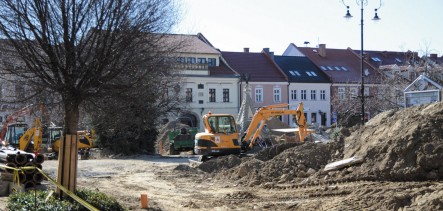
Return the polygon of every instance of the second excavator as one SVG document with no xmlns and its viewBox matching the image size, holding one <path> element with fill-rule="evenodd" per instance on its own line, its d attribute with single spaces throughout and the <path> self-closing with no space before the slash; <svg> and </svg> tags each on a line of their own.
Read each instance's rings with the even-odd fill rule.
<svg viewBox="0 0 443 211">
<path fill-rule="evenodd" d="M 201 158 L 204 162 L 208 157 L 243 153 L 249 150 L 253 147 L 263 128 L 267 120 L 272 117 L 284 115 L 294 115 L 298 126 L 298 136 L 303 143 L 308 133 L 306 120 L 303 108 L 303 103 L 300 103 L 296 109 L 288 109 L 290 105 L 288 104 L 277 104 L 268 106 L 264 106 L 257 110 L 254 115 L 249 126 L 244 135 L 240 138 L 237 128 L 237 124 L 233 116 L 229 114 L 215 114 L 209 113 L 203 116 L 203 123 L 205 128 L 205 132 L 197 133 L 195 137 L 195 143 L 194 150 L 195 154 L 202 155 Z"/>
</svg>

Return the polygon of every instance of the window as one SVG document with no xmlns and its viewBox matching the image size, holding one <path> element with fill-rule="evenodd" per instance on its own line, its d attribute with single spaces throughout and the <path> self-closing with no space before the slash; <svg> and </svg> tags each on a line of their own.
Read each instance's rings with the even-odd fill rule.
<svg viewBox="0 0 443 211">
<path fill-rule="evenodd" d="M 326 100 L 326 90 L 320 90 L 320 100 Z"/>
<path fill-rule="evenodd" d="M 357 98 L 358 94 L 358 88 L 357 87 L 353 87 L 351 88 L 350 89 L 350 97 L 351 99 L 356 98 Z"/>
<path fill-rule="evenodd" d="M 307 90 L 301 90 L 301 100 L 306 100 L 307 98 Z"/>
<path fill-rule="evenodd" d="M 313 71 L 306 71 L 307 75 L 310 76 L 317 76 L 317 74 Z"/>
<path fill-rule="evenodd" d="M 223 102 L 230 102 L 229 99 L 229 89 L 225 88 L 223 90 Z"/>
<path fill-rule="evenodd" d="M 185 63 L 186 60 L 185 57 L 177 57 L 177 62 L 180 63 Z"/>
<path fill-rule="evenodd" d="M 328 66 L 326 67 L 330 70 L 334 70 L 332 67 Z"/>
<path fill-rule="evenodd" d="M 311 100 L 316 100 L 316 90 L 311 90 Z"/>
<path fill-rule="evenodd" d="M 369 96 L 369 87 L 365 86 L 364 89 L 364 96 Z"/>
<path fill-rule="evenodd" d="M 320 66 L 320 68 L 324 71 L 326 71 L 327 70 L 325 66 Z"/>
<path fill-rule="evenodd" d="M 342 70 L 341 69 L 340 67 L 336 66 L 335 65 L 335 69 L 338 71 Z"/>
<path fill-rule="evenodd" d="M 281 102 L 281 88 L 274 88 L 273 90 L 274 102 Z"/>
<path fill-rule="evenodd" d="M 311 123 L 316 123 L 317 121 L 316 122 L 317 117 L 316 119 L 317 116 L 317 113 L 311 113 Z"/>
<path fill-rule="evenodd" d="M 297 100 L 297 90 L 291 90 L 291 100 Z"/>
<path fill-rule="evenodd" d="M 220 133 L 229 134 L 236 133 L 236 124 L 235 119 L 231 116 L 212 116 L 208 118 L 209 127 L 210 127 L 212 133 Z"/>
<path fill-rule="evenodd" d="M 196 58 L 194 57 L 187 57 L 187 63 L 193 64 L 196 63 Z"/>
<path fill-rule="evenodd" d="M 197 62 L 201 64 L 206 64 L 207 63 L 207 59 L 205 58 L 199 58 L 198 57 Z"/>
<path fill-rule="evenodd" d="M 338 90 L 338 96 L 339 100 L 344 100 L 345 98 L 345 88 L 343 87 L 339 87 Z"/>
<path fill-rule="evenodd" d="M 208 66 L 216 66 L 216 59 L 214 58 L 208 58 Z"/>
<path fill-rule="evenodd" d="M 192 102 L 193 101 L 192 97 L 193 93 L 192 92 L 192 88 L 186 88 L 186 102 Z"/>
<path fill-rule="evenodd" d="M 255 91 L 255 102 L 263 102 L 263 88 L 256 88 Z"/>
<path fill-rule="evenodd" d="M 204 89 L 204 84 L 198 84 L 198 89 Z"/>
<path fill-rule="evenodd" d="M 371 59 L 375 62 L 381 62 L 382 60 L 377 57 L 372 57 Z"/>
<path fill-rule="evenodd" d="M 216 89 L 214 88 L 210 88 L 209 91 L 209 102 L 216 102 Z"/>
<path fill-rule="evenodd" d="M 292 76 L 300 76 L 302 75 L 298 72 L 300 71 L 295 70 L 291 70 L 289 71 Z"/>
<path fill-rule="evenodd" d="M 343 66 L 340 68 L 344 71 L 348 71 L 349 70 L 345 67 Z"/>
</svg>

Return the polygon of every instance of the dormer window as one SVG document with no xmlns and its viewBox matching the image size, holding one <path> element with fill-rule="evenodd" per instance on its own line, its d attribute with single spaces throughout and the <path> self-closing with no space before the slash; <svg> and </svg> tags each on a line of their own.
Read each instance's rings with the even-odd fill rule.
<svg viewBox="0 0 443 211">
<path fill-rule="evenodd" d="M 382 60 L 377 57 L 372 57 L 371 60 L 373 60 L 375 62 L 381 62 Z"/>
<path fill-rule="evenodd" d="M 296 70 L 290 70 L 289 73 L 293 76 L 301 76 L 301 74 Z"/>
<path fill-rule="evenodd" d="M 313 76 L 317 76 L 315 72 L 313 71 L 306 71 L 307 75 L 312 77 Z"/>
</svg>

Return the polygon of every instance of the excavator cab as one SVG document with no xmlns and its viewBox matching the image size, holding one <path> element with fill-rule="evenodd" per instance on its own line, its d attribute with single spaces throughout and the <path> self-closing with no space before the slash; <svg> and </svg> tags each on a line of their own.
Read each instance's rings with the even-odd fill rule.
<svg viewBox="0 0 443 211">
<path fill-rule="evenodd" d="M 234 154 L 240 154 L 240 147 L 239 138 L 237 130 L 237 125 L 233 116 L 228 114 L 215 114 L 209 113 L 203 116 L 203 123 L 205 128 L 205 132 L 201 133 L 197 133 L 195 137 L 195 143 L 194 150 L 195 154 L 206 156 L 216 156 Z"/>
<path fill-rule="evenodd" d="M 13 123 L 7 126 L 7 128 L 4 142 L 6 142 L 3 144 L 10 145 L 16 147 L 20 146 L 19 145 L 19 141 L 20 139 L 28 129 L 28 124 L 24 123 Z"/>
</svg>

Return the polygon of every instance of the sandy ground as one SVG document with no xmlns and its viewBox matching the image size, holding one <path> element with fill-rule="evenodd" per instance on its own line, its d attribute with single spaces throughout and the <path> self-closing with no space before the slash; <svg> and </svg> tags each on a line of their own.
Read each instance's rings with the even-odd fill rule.
<svg viewBox="0 0 443 211">
<path fill-rule="evenodd" d="M 229 180 L 215 179 L 209 174 L 190 167 L 194 162 L 188 161 L 196 158 L 185 156 L 166 157 L 141 155 L 131 157 L 107 159 L 78 160 L 78 187 L 101 191 L 114 197 L 129 210 L 141 210 L 140 195 L 146 193 L 149 199 L 149 210 L 288 210 L 396 210 L 400 207 L 408 206 L 408 210 L 414 210 L 414 204 L 419 204 L 421 199 L 424 203 L 432 202 L 432 193 L 438 192 L 443 193 L 443 184 L 439 182 L 385 182 L 369 181 L 329 184 L 317 184 L 295 185 L 289 182 L 283 183 L 262 184 L 251 187 L 240 182 Z M 58 161 L 49 160 L 43 163 L 43 170 L 55 179 Z M 7 198 L 2 196 L 0 209 L 4 209 Z M 44 181 L 43 185 L 51 186 Z M 419 209 L 423 210 L 422 204 Z"/>
<path fill-rule="evenodd" d="M 77 187 L 101 191 L 115 198 L 129 210 L 141 210 L 140 195 L 146 193 L 150 199 L 149 210 L 321 210 L 443 210 L 443 132 L 443 102 L 404 109 L 388 111 L 376 116 L 362 127 L 350 128 L 341 128 L 339 137 L 326 143 L 289 143 L 276 145 L 256 151 L 254 155 L 239 158 L 236 154 L 209 160 L 194 169 L 195 157 L 185 155 L 168 157 L 141 155 L 137 156 L 105 158 L 96 154 L 95 159 L 79 160 Z M 330 170 L 325 170 L 328 163 L 357 158 L 358 162 Z M 55 179 L 58 161 L 45 161 L 42 169 Z M 6 198 L 0 198 L 0 210 L 4 208 Z"/>
</svg>

